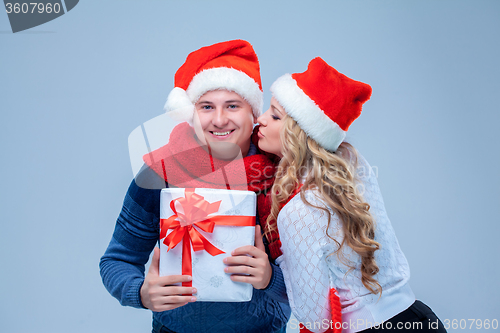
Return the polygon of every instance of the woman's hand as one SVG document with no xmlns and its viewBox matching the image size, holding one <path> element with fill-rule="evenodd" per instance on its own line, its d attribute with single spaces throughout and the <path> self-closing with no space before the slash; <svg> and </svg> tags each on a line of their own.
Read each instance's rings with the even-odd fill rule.
<svg viewBox="0 0 500 333">
<path fill-rule="evenodd" d="M 247 245 L 234 250 L 231 257 L 227 257 L 222 261 L 229 266 L 225 268 L 225 273 L 231 273 L 231 280 L 237 282 L 242 282 L 251 284 L 256 289 L 263 289 L 267 287 L 270 281 L 272 274 L 272 269 L 266 253 L 262 238 L 260 225 L 257 225 L 255 229 L 255 246 Z"/>
</svg>

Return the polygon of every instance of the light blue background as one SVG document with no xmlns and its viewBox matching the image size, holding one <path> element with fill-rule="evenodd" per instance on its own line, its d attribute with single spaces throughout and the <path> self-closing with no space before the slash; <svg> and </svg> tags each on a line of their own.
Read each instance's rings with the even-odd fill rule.
<svg viewBox="0 0 500 333">
<path fill-rule="evenodd" d="M 6 14 L 0 13 L 0 100 L 1 124 L 0 251 L 2 270 L 0 281 L 0 332 L 148 332 L 151 320 L 149 311 L 122 307 L 102 286 L 97 264 L 110 239 L 126 191 L 132 177 L 127 144 L 128 134 L 142 123 L 162 113 L 163 104 L 173 85 L 173 76 L 189 52 L 212 43 L 239 38 L 252 42 L 260 59 L 267 105 L 270 99 L 269 86 L 280 74 L 305 71 L 308 61 L 318 55 L 350 77 L 373 85 L 373 96 L 349 131 L 351 141 L 377 170 L 389 215 L 412 270 L 411 285 L 418 298 L 429 304 L 442 319 L 500 319 L 498 278 L 500 274 L 498 254 L 500 191 L 498 132 L 500 118 L 497 98 L 500 92 L 500 1 L 367 1 L 194 1 L 81 1 L 72 11 L 55 20 L 22 33 L 12 34 Z"/>
</svg>

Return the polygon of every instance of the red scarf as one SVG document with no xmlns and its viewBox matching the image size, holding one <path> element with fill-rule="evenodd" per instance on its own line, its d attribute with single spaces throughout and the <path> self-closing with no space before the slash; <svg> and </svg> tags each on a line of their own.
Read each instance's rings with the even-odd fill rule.
<svg viewBox="0 0 500 333">
<path fill-rule="evenodd" d="M 270 213 L 271 207 L 271 193 L 270 191 L 265 195 L 259 195 L 257 199 L 257 204 L 259 217 L 261 226 L 263 230 L 266 230 L 268 224 L 267 219 Z M 278 230 L 276 228 L 268 234 L 267 238 L 269 243 L 269 248 L 270 254 L 273 260 L 274 260 L 283 254 L 281 250 L 281 243 Z M 287 200 L 281 207 L 282 208 L 296 195 L 300 192 L 302 185 L 298 186 L 294 191 Z M 272 223 L 276 225 L 276 221 Z"/>
<path fill-rule="evenodd" d="M 168 144 L 150 153 L 143 156 L 144 162 L 173 187 L 212 188 L 242 190 L 250 190 L 259 194 L 271 187 L 274 181 L 275 166 L 268 156 L 259 153 L 255 155 L 243 157 L 243 160 L 228 161 L 216 159 L 199 144 L 195 137 L 194 129 L 187 123 L 181 123 L 172 130 Z M 256 143 L 258 139 L 255 130 L 251 140 Z"/>
</svg>

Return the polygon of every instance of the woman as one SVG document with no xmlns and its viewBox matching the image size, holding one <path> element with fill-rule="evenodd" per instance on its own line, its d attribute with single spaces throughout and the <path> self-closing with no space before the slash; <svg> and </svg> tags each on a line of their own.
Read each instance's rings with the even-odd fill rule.
<svg viewBox="0 0 500 333">
<path fill-rule="evenodd" d="M 292 311 L 301 323 L 301 331 L 383 332 L 393 330 L 446 332 L 436 315 L 423 302 L 417 301 L 409 285 L 409 268 L 386 213 L 375 175 L 369 165 L 350 144 L 343 142 L 348 127 L 361 113 L 362 104 L 370 98 L 371 89 L 369 85 L 353 80 L 338 72 L 320 58 L 314 58 L 304 73 L 282 76 L 270 87 L 273 94 L 270 109 L 259 118 L 259 148 L 280 157 L 275 183 L 270 193 L 270 212 L 265 224 L 266 235 L 269 241 L 272 255 L 282 269 Z M 265 205 L 260 205 L 258 209 L 265 209 Z"/>
</svg>

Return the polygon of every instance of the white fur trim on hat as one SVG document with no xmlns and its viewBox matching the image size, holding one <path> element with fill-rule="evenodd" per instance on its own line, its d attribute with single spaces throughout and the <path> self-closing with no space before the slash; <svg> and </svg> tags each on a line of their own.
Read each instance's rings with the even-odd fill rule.
<svg viewBox="0 0 500 333">
<path fill-rule="evenodd" d="M 249 103 L 252 108 L 253 113 L 255 117 L 259 117 L 262 113 L 263 103 L 263 93 L 260 89 L 258 84 L 249 76 L 244 72 L 231 68 L 219 67 L 204 70 L 195 75 L 186 91 L 192 103 L 196 103 L 202 95 L 209 91 L 221 89 L 224 89 L 238 93 L 243 98 Z"/>
<path fill-rule="evenodd" d="M 290 74 L 285 74 L 276 80 L 272 85 L 270 89 L 274 97 L 291 117 L 295 120 L 308 136 L 312 138 L 327 150 L 336 151 L 346 136 L 346 132 L 341 129 L 338 124 L 326 115 L 321 109 L 297 84 Z"/>
<path fill-rule="evenodd" d="M 195 108 L 193 103 L 190 100 L 185 90 L 176 86 L 170 93 L 165 104 L 164 108 L 170 117 L 178 121 L 187 121 L 191 123 L 193 118 Z"/>
</svg>

